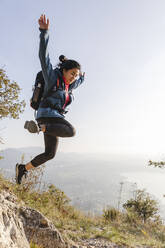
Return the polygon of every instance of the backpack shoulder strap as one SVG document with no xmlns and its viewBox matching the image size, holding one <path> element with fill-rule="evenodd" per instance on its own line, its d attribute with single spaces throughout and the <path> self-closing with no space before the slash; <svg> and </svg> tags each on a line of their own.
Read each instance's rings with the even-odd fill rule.
<svg viewBox="0 0 165 248">
<path fill-rule="evenodd" d="M 57 78 L 57 90 L 59 87 L 59 78 Z"/>
<path fill-rule="evenodd" d="M 52 91 L 54 87 L 54 86 L 50 89 L 49 90 L 45 96 L 42 98 L 46 98 L 50 96 L 51 96 Z M 60 84 L 60 79 L 58 78 L 57 77 L 56 90 L 59 88 Z"/>
<path fill-rule="evenodd" d="M 43 76 L 42 71 L 41 71 L 37 73 L 35 83 L 35 87 L 37 83 L 38 85 L 38 82 L 41 82 L 41 84 L 44 84 L 44 80 Z"/>
</svg>

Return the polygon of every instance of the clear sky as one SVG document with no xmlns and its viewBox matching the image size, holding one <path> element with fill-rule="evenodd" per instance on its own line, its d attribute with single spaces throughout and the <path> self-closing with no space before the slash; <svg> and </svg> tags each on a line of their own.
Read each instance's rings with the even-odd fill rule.
<svg viewBox="0 0 165 248">
<path fill-rule="evenodd" d="M 22 89 L 21 99 L 25 99 L 27 105 L 25 111 L 19 120 L 6 119 L 0 122 L 0 134 L 6 143 L 0 149 L 10 147 L 43 146 L 43 135 L 29 134 L 23 127 L 26 120 L 34 119 L 32 110 L 29 106 L 29 100 L 32 94 L 32 86 L 34 82 L 36 73 L 40 70 L 40 64 L 38 56 L 39 39 L 38 20 L 40 14 L 45 13 L 50 19 L 50 32 L 49 52 L 53 66 L 57 64 L 59 55 L 63 54 L 69 58 L 77 60 L 82 64 L 82 70 L 86 72 L 86 78 L 84 84 L 74 91 L 75 100 L 70 106 L 70 110 L 66 117 L 75 127 L 77 131 L 76 137 L 60 139 L 59 150 L 69 152 L 124 153 L 149 153 L 162 154 L 165 150 L 165 0 L 65 0 L 61 1 L 53 0 L 27 0 L 0 0 L 0 16 L 1 24 L 0 47 L 0 67 L 4 67 L 10 78 L 18 82 Z"/>
</svg>

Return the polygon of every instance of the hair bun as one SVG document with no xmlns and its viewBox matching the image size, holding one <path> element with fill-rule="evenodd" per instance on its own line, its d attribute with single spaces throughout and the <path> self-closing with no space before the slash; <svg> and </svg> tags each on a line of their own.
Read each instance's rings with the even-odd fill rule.
<svg viewBox="0 0 165 248">
<path fill-rule="evenodd" d="M 61 62 L 65 62 L 67 59 L 64 55 L 60 55 L 59 58 L 59 59 Z"/>
</svg>

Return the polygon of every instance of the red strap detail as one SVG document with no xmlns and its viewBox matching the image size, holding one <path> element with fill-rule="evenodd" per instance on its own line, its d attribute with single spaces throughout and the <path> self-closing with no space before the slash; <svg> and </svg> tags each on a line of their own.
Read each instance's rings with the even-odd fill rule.
<svg viewBox="0 0 165 248">
<path fill-rule="evenodd" d="M 59 86 L 59 77 L 57 80 L 57 89 Z"/>
</svg>

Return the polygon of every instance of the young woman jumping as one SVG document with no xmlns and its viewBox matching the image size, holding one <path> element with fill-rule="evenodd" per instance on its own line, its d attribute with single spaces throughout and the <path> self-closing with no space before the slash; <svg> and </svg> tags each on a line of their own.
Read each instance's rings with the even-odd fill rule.
<svg viewBox="0 0 165 248">
<path fill-rule="evenodd" d="M 54 158 L 57 150 L 59 137 L 73 137 L 75 134 L 75 129 L 69 122 L 65 120 L 66 107 L 72 102 L 72 90 L 76 88 L 83 83 L 85 73 L 82 73 L 80 64 L 74 60 L 66 59 L 66 57 L 62 55 L 59 58 L 61 62 L 58 64 L 58 68 L 53 69 L 52 64 L 50 62 L 48 51 L 47 49 L 49 37 L 48 33 L 49 25 L 49 19 L 46 18 L 45 15 L 41 15 L 38 21 L 39 25 L 40 32 L 40 41 L 39 56 L 41 64 L 42 72 L 45 82 L 43 97 L 38 109 L 36 119 L 40 128 L 38 128 L 37 124 L 30 127 L 30 125 L 26 128 L 31 132 L 35 132 L 42 131 L 44 135 L 45 148 L 45 152 L 37 156 L 28 163 L 26 164 L 16 164 L 16 182 L 21 185 L 22 177 L 27 174 L 28 170 L 36 167 L 44 163 L 49 160 Z"/>
</svg>

